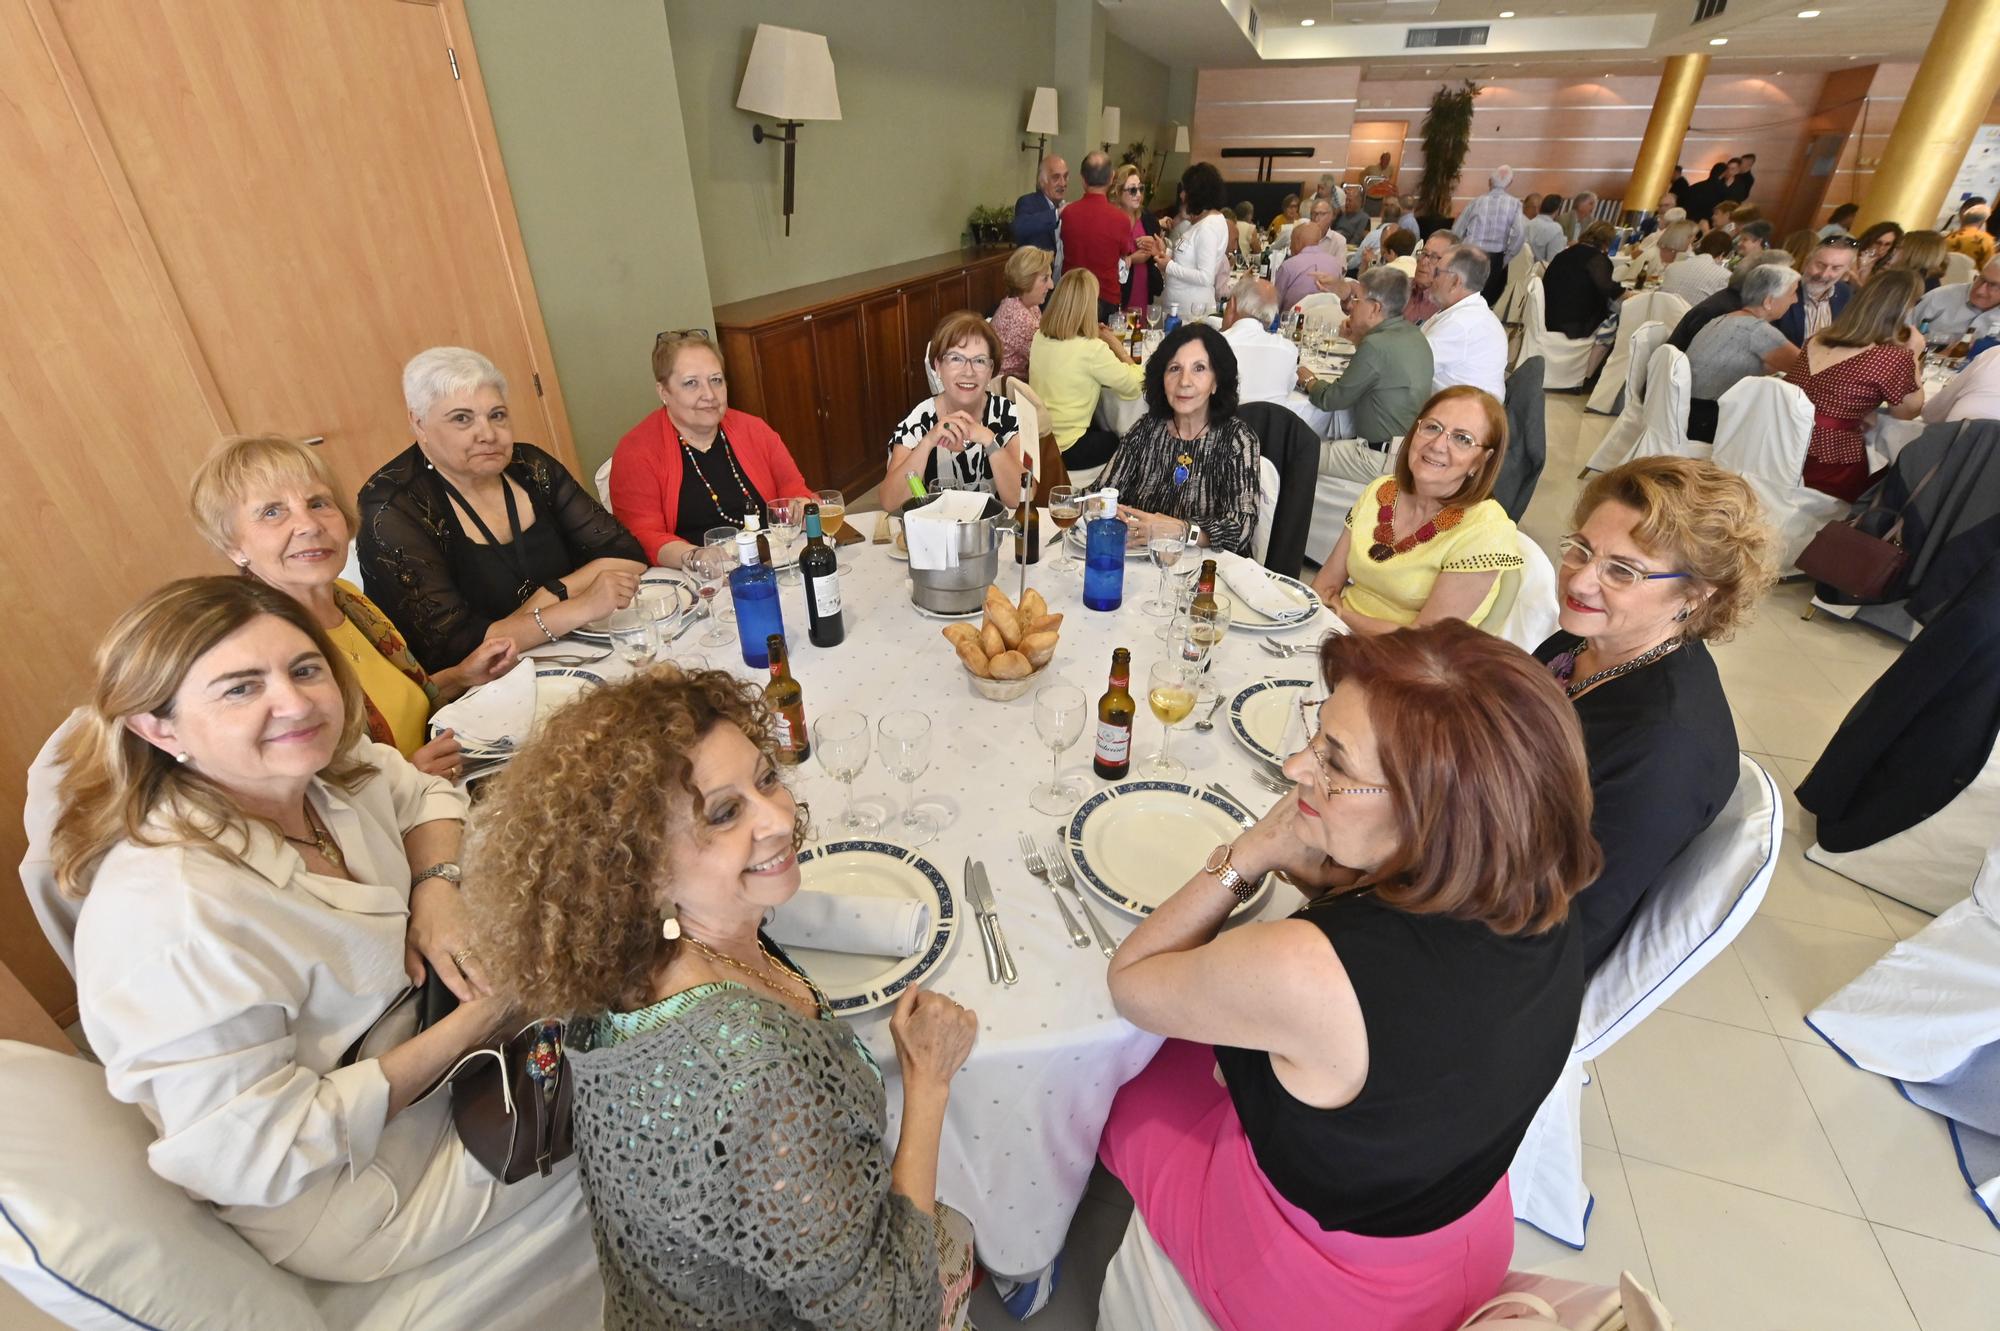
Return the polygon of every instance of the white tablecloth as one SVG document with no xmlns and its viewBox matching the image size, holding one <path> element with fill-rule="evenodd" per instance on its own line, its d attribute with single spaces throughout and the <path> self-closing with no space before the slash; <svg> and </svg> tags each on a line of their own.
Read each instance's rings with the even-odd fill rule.
<svg viewBox="0 0 2000 1331">
<path fill-rule="evenodd" d="M 967 855 L 985 862 L 1020 979 L 1012 989 L 990 984 L 969 918 L 934 986 L 977 1012 L 981 1031 L 968 1062 L 954 1080 L 939 1165 L 939 1196 L 973 1220 L 981 1261 L 998 1274 L 1025 1277 L 1056 1259 L 1089 1176 L 1114 1092 L 1147 1064 L 1161 1040 L 1130 1025 L 1112 1011 L 1101 951 L 1072 945 L 1046 888 L 1020 868 L 1016 834 L 1023 829 L 1048 840 L 1060 820 L 1029 808 L 1029 791 L 1049 777 L 1050 755 L 1034 734 L 1032 692 L 1011 703 L 991 703 L 975 692 L 938 622 L 919 614 L 909 601 L 907 567 L 880 544 L 841 548 L 846 641 L 826 651 L 809 644 L 800 588 L 781 589 L 794 673 L 802 684 L 808 720 L 832 708 L 858 708 L 875 721 L 890 709 L 921 708 L 933 719 L 933 751 L 919 799 L 950 804 L 957 812 L 935 841 L 920 849 L 963 900 L 962 867 Z M 1131 647 L 1134 691 L 1142 697 L 1146 669 L 1164 650 L 1137 604 L 1151 597 L 1159 576 L 1146 560 L 1129 560 L 1124 607 L 1108 614 L 1082 607 L 1080 571 L 1054 574 L 1045 560 L 1028 573 L 1053 610 L 1066 614 L 1058 653 L 1040 682 L 1073 683 L 1093 700 L 1104 690 L 1112 648 Z M 1215 731 L 1200 736 L 1188 721 L 1174 736 L 1172 749 L 1197 783 L 1218 780 L 1260 812 L 1274 799 L 1250 778 L 1252 762 L 1229 732 L 1224 704 Z M 1225 697 L 1257 678 L 1314 676 L 1309 655 L 1282 661 L 1260 650 L 1256 634 L 1230 633 L 1217 648 L 1209 680 Z M 790 776 L 799 797 L 810 800 L 821 839 L 837 837 L 842 787 L 810 759 Z M 888 1078 L 892 1135 L 900 1113 L 900 1088 L 886 1008 L 852 1019 Z M 855 784 L 861 803 L 899 816 L 902 787 L 874 762 Z M 761 682 L 767 674 L 744 666 L 736 644 L 699 649 L 697 628 L 672 646 L 703 651 L 710 665 Z M 1143 707 L 1136 725 L 1134 763 L 1158 749 L 1161 727 Z M 1260 917 L 1279 918 L 1297 908 L 1298 894 L 1275 882 Z M 1089 728 L 1065 757 L 1065 771 L 1091 778 Z M 1122 939 L 1137 922 L 1094 900 L 1091 907 L 1115 939 Z M 1284 642 L 1311 643 L 1333 623 L 1324 609 L 1311 627 L 1279 635 Z M 1000 584 L 1010 597 L 1018 595 L 1018 570 L 1004 545 Z M 609 658 L 590 667 L 611 677 L 626 672 Z M 857 515 L 857 530 L 873 532 L 874 515 Z"/>
<path fill-rule="evenodd" d="M 1898 420 L 1885 410 L 1877 413 L 1875 422 L 1866 433 L 1871 468 L 1879 468 L 1893 464 L 1900 452 L 1923 433 L 1929 424 L 1922 419 Z M 1940 391 L 1949 383 L 1953 373 L 1937 363 L 1928 363 L 1921 377 L 1926 399 Z"/>
</svg>

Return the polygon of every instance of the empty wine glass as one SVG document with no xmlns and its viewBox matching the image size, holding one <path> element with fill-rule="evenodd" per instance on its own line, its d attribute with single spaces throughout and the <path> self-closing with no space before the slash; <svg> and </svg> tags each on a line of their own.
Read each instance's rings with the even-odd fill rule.
<svg viewBox="0 0 2000 1331">
<path fill-rule="evenodd" d="M 1047 502 L 1051 521 L 1060 533 L 1057 543 L 1059 556 L 1050 563 L 1051 571 L 1068 572 L 1075 568 L 1077 562 L 1070 553 L 1066 533 L 1080 519 L 1081 511 L 1079 499 L 1072 485 L 1057 485 L 1049 490 Z"/>
<path fill-rule="evenodd" d="M 1170 617 L 1176 609 L 1169 595 L 1168 573 L 1180 560 L 1186 545 L 1188 525 L 1185 521 L 1165 516 L 1155 516 L 1147 519 L 1147 549 L 1161 575 L 1157 596 L 1140 607 L 1146 615 L 1158 617 Z"/>
<path fill-rule="evenodd" d="M 1067 815 L 1086 793 L 1083 783 L 1073 777 L 1066 780 L 1061 775 L 1060 763 L 1063 752 L 1075 744 L 1082 734 L 1089 711 L 1087 697 L 1081 689 L 1065 684 L 1049 684 L 1039 689 L 1035 696 L 1035 725 L 1037 733 L 1053 752 L 1050 783 L 1033 791 L 1029 804 L 1039 812 L 1058 816 Z"/>
<path fill-rule="evenodd" d="M 772 547 L 773 561 L 780 568 L 779 581 L 785 585 L 798 585 L 802 580 L 793 555 L 803 529 L 805 499 L 783 498 L 769 501 L 765 507 L 766 522 Z"/>
<path fill-rule="evenodd" d="M 1200 564 L 1188 561 L 1176 567 L 1169 576 L 1174 604 L 1175 615 L 1155 629 L 1154 636 L 1162 642 L 1175 642 L 1184 633 L 1186 612 L 1195 595 L 1200 573 Z"/>
<path fill-rule="evenodd" d="M 885 715 L 877 725 L 877 753 L 892 776 L 902 781 L 905 787 L 905 808 L 898 825 L 907 845 L 921 846 L 934 839 L 938 831 L 937 820 L 930 814 L 915 807 L 913 782 L 927 770 L 930 761 L 931 725 L 929 717 L 921 711 L 903 710 Z"/>
<path fill-rule="evenodd" d="M 701 645 L 712 647 L 724 645 L 733 638 L 721 619 L 718 611 L 724 608 L 718 601 L 723 580 L 737 564 L 733 547 L 717 544 L 691 551 L 684 565 L 697 579 L 697 590 L 704 616 L 711 621 L 709 628 L 700 640 Z"/>
<path fill-rule="evenodd" d="M 1193 664 L 1176 656 L 1155 662 L 1149 669 L 1147 702 L 1154 715 L 1164 726 L 1160 749 L 1143 766 L 1149 776 L 1164 780 L 1181 780 L 1188 773 L 1185 765 L 1168 755 L 1168 744 L 1172 728 L 1190 714 L 1195 706 L 1198 668 Z"/>
<path fill-rule="evenodd" d="M 658 636 L 651 616 L 640 606 L 635 605 L 614 612 L 609 618 L 608 628 L 613 647 L 619 659 L 636 671 L 652 663 L 657 652 Z"/>
<path fill-rule="evenodd" d="M 850 836 L 866 836 L 877 832 L 880 823 L 873 816 L 858 810 L 854 803 L 853 781 L 865 769 L 871 750 L 871 727 L 866 715 L 854 710 L 834 710 L 821 715 L 812 725 L 814 747 L 822 767 L 846 786 L 846 809 L 839 825 Z"/>
<path fill-rule="evenodd" d="M 1191 606 L 1188 613 L 1187 643 L 1195 653 L 1201 682 L 1197 702 L 1205 704 L 1212 701 L 1215 695 L 1208 681 L 1215 648 L 1221 643 L 1233 621 L 1233 599 L 1219 592 L 1214 594 L 1213 605 Z"/>
</svg>

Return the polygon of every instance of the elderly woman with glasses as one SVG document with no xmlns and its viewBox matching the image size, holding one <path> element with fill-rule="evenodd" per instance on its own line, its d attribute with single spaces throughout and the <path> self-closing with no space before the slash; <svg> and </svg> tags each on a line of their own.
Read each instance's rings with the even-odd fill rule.
<svg viewBox="0 0 2000 1331">
<path fill-rule="evenodd" d="M 648 560 L 638 541 L 548 453 L 514 439 L 504 377 L 486 356 L 464 348 L 436 347 L 416 355 L 403 370 L 403 390 L 415 442 L 373 474 L 360 491 L 358 553 L 368 594 L 404 632 L 415 658 L 430 672 L 462 662 L 485 640 L 504 636 L 521 649 L 547 643 L 631 603 Z"/>
<path fill-rule="evenodd" d="M 1523 567 L 1515 525 L 1491 495 L 1507 443 L 1506 417 L 1500 403 L 1482 389 L 1456 384 L 1432 395 L 1417 412 L 1415 424 L 1395 456 L 1392 473 L 1371 483 L 1349 513 L 1342 534 L 1314 580 L 1314 589 L 1354 633 L 1377 634 L 1454 618 L 1479 626 L 1495 605 L 1500 572 Z"/>
<path fill-rule="evenodd" d="M 780 436 L 762 419 L 730 408 L 723 358 L 704 328 L 663 332 L 657 337 L 651 359 L 661 406 L 625 434 L 614 453 L 609 486 L 613 512 L 632 531 L 655 565 L 680 568 L 688 553 L 702 545 L 704 532 L 719 526 L 741 526 L 747 516 L 760 513 L 768 500 L 814 495 Z"/>
<path fill-rule="evenodd" d="M 1756 497 L 1742 477 L 1706 461 L 1666 456 L 1638 459 L 1592 479 L 1571 515 L 1576 528 L 1561 544 L 1559 631 L 1536 650 L 1572 699 L 1583 729 L 1594 797 L 1593 831 L 1604 853 L 1603 871 L 1577 902 L 1587 970 L 1595 970 L 1611 952 L 1666 865 L 1719 814 L 1738 780 L 1737 735 L 1708 642 L 1724 640 L 1747 619 L 1772 580 L 1769 533 Z"/>
<path fill-rule="evenodd" d="M 941 385 L 939 392 L 919 402 L 893 430 L 888 445 L 887 473 L 877 492 L 882 508 L 896 511 L 909 496 L 909 477 L 920 477 L 928 491 L 937 487 L 978 490 L 993 494 L 1010 510 L 1019 503 L 1024 473 L 1030 468 L 1025 448 L 1031 441 L 1020 440 L 1012 402 L 987 390 L 1000 358 L 1000 339 L 990 323 L 968 310 L 945 315 L 930 340 L 931 366 Z"/>
</svg>

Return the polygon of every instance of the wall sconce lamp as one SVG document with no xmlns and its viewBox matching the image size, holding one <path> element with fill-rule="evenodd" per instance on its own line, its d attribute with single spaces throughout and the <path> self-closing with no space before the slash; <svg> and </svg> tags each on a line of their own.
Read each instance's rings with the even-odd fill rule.
<svg viewBox="0 0 2000 1331">
<path fill-rule="evenodd" d="M 1025 142 L 1021 145 L 1022 152 L 1032 148 L 1037 152 L 1037 172 L 1038 178 L 1048 138 L 1058 133 L 1057 91 L 1054 87 L 1042 86 L 1036 89 L 1025 127 L 1026 133 L 1037 136 L 1033 143 Z"/>
<path fill-rule="evenodd" d="M 737 108 L 778 118 L 778 130 L 770 131 L 761 124 L 753 125 L 753 142 L 772 141 L 783 145 L 783 210 L 787 237 L 794 206 L 796 132 L 805 120 L 841 120 L 834 70 L 824 35 L 759 23 L 739 90 Z"/>
<path fill-rule="evenodd" d="M 1174 137 L 1170 153 L 1188 154 L 1191 150 L 1188 129 L 1185 125 L 1174 122 Z M 1156 161 L 1154 179 L 1148 191 L 1149 197 L 1157 191 L 1160 179 L 1164 172 L 1166 157 L 1170 154 L 1163 152 Z"/>
<path fill-rule="evenodd" d="M 1116 106 L 1105 106 L 1102 111 L 1101 118 L 1102 148 L 1108 155 L 1121 139 L 1121 109 Z"/>
</svg>

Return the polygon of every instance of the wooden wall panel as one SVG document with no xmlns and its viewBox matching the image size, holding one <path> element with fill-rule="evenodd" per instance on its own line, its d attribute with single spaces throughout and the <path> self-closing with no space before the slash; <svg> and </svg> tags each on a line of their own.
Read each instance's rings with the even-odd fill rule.
<svg viewBox="0 0 2000 1331">
<path fill-rule="evenodd" d="M 1228 179 L 1256 179 L 1255 159 L 1223 159 L 1218 151 L 1225 147 L 1268 146 L 1313 147 L 1311 159 L 1278 159 L 1272 172 L 1275 180 L 1310 181 L 1326 171 L 1339 176 L 1347 166 L 1351 128 L 1362 70 L 1354 66 L 1269 67 L 1201 70 L 1198 75 L 1195 110 L 1189 136 L 1193 160 L 1212 160 Z"/>
</svg>

